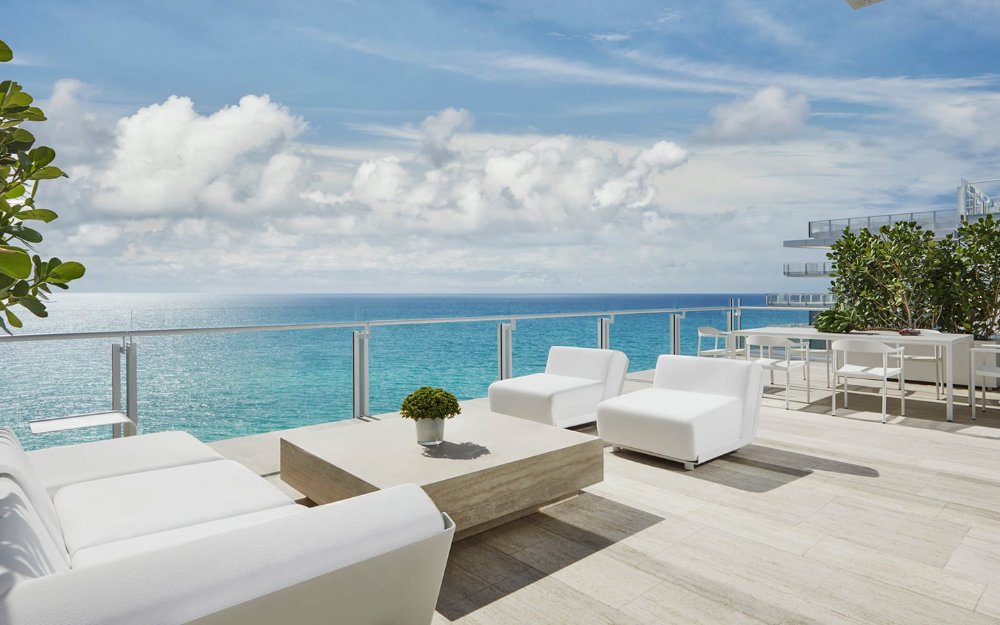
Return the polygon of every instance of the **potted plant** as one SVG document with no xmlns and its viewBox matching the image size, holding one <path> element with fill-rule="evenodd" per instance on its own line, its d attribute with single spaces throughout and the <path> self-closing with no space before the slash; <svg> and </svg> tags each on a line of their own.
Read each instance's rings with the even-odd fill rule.
<svg viewBox="0 0 1000 625">
<path fill-rule="evenodd" d="M 400 411 L 402 417 L 414 420 L 416 424 L 417 442 L 425 446 L 439 445 L 444 439 L 444 427 L 445 419 L 453 417 L 461 413 L 461 409 L 455 396 L 443 389 L 424 386 L 418 389 L 404 399 Z"/>
</svg>

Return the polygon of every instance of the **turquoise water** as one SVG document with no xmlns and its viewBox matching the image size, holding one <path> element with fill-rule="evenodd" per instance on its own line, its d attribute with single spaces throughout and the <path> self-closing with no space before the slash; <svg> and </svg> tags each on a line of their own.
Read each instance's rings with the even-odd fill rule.
<svg viewBox="0 0 1000 625">
<path fill-rule="evenodd" d="M 140 432 L 183 429 L 207 441 L 350 418 L 352 410 L 352 329 L 317 330 L 138 338 L 138 408 Z M 763 295 L 647 294 L 595 295 L 307 295 L 69 294 L 51 305 L 51 318 L 29 322 L 21 333 L 42 333 L 403 319 L 724 306 L 730 297 L 741 297 L 744 305 L 763 305 Z M 26 427 L 29 419 L 107 410 L 110 406 L 110 339 L 0 344 L 5 369 L 0 386 L 0 424 L 13 426 L 28 448 L 107 438 L 107 429 L 33 437 Z M 423 384 L 444 387 L 463 399 L 485 396 L 487 387 L 496 377 L 496 322 L 373 327 L 370 352 L 371 413 L 395 411 L 406 394 Z M 597 346 L 597 319 L 581 318 L 518 321 L 514 337 L 514 374 L 521 375 L 543 370 L 550 345 Z M 669 318 L 663 314 L 618 316 L 611 329 L 611 346 L 628 354 L 632 371 L 652 369 L 657 355 L 669 351 Z M 724 311 L 691 313 L 682 321 L 682 352 L 694 354 L 698 326 L 726 327 Z M 806 312 L 775 309 L 744 311 L 743 327 L 807 322 Z"/>
</svg>

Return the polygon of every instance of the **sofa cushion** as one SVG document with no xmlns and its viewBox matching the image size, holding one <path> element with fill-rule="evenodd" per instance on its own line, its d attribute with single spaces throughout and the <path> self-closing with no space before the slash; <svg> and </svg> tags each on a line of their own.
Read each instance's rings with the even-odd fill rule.
<svg viewBox="0 0 1000 625">
<path fill-rule="evenodd" d="M 196 540 L 259 524 L 274 519 L 300 513 L 308 509 L 304 506 L 292 503 L 283 506 L 175 529 L 89 547 L 77 551 L 71 560 L 74 569 L 139 555 L 156 550 L 169 548 Z"/>
<path fill-rule="evenodd" d="M 11 428 L 0 428 L 0 474 L 6 474 L 20 486 L 35 512 L 45 527 L 54 543 L 62 550 L 66 549 L 59 517 L 47 492 L 36 474 L 27 456 Z"/>
<path fill-rule="evenodd" d="M 54 541 L 41 519 L 35 511 L 28 497 L 18 483 L 6 476 L 0 476 L 0 596 L 21 579 L 38 577 L 70 569 L 66 551 Z"/>
<path fill-rule="evenodd" d="M 739 437 L 743 412 L 742 401 L 729 396 L 655 388 L 648 388 L 600 402 L 597 414 L 599 435 L 610 443 L 685 461 L 699 461 L 699 451 L 713 450 Z"/>
<path fill-rule="evenodd" d="M 52 497 L 61 488 L 67 485 L 126 474 L 223 459 L 221 455 L 188 433 L 182 432 L 163 432 L 152 434 L 44 449 L 27 453 L 28 457 L 39 479 Z"/>
<path fill-rule="evenodd" d="M 552 346 L 548 355 L 545 373 L 563 376 L 601 381 L 603 389 L 601 400 L 620 394 L 628 366 L 628 358 L 624 353 L 616 350 L 560 346 Z M 592 408 L 587 412 L 593 412 Z"/>
<path fill-rule="evenodd" d="M 68 552 L 71 557 L 84 548 L 287 505 L 292 501 L 278 489 L 239 463 L 227 460 L 214 461 L 112 477 L 66 486 L 57 491 L 54 501 L 61 522 Z"/>
<path fill-rule="evenodd" d="M 544 373 L 539 373 L 495 382 L 490 385 L 488 393 L 492 411 L 552 425 L 563 425 L 565 421 L 584 415 L 592 415 L 603 396 L 603 382 L 599 381 Z"/>
</svg>

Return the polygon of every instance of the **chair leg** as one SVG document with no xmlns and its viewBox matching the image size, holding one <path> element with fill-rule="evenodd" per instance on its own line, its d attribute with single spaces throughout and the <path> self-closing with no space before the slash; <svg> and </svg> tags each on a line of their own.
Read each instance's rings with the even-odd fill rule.
<svg viewBox="0 0 1000 625">
<path fill-rule="evenodd" d="M 809 370 L 809 365 L 808 360 L 805 366 L 806 392 L 807 390 L 807 404 L 811 404 L 811 373 Z"/>
<path fill-rule="evenodd" d="M 845 377 L 841 379 L 843 379 L 843 390 L 844 404 L 845 408 L 849 408 L 849 396 L 848 392 L 849 378 Z"/>
<path fill-rule="evenodd" d="M 906 412 L 906 403 L 905 380 L 905 375 L 901 370 L 899 381 L 899 386 L 901 402 L 901 416 L 905 416 Z"/>
<path fill-rule="evenodd" d="M 791 374 L 789 369 L 786 369 L 785 392 L 785 399 L 786 411 L 790 410 L 790 401 L 789 397 L 790 391 L 790 382 Z"/>
<path fill-rule="evenodd" d="M 837 408 L 836 401 L 837 391 L 836 387 L 837 381 L 837 377 L 833 375 L 831 389 L 832 411 L 832 416 L 837 416 Z"/>
<path fill-rule="evenodd" d="M 696 465 L 692 462 L 683 462 L 683 466 L 686 471 L 690 471 L 694 470 L 695 466 Z"/>
<path fill-rule="evenodd" d="M 975 420 L 976 418 L 976 403 L 975 399 L 976 387 L 976 378 L 974 370 L 970 371 L 970 376 L 969 395 L 971 399 L 970 403 L 972 419 Z"/>
<path fill-rule="evenodd" d="M 887 380 L 889 380 L 885 377 L 883 378 L 882 401 L 882 423 L 885 424 L 887 415 Z"/>
</svg>

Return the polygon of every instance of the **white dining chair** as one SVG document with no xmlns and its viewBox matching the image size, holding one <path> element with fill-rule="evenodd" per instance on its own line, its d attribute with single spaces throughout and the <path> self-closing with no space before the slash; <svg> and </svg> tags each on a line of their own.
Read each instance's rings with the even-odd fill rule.
<svg viewBox="0 0 1000 625">
<path fill-rule="evenodd" d="M 698 339 L 696 355 L 700 357 L 733 357 L 745 354 L 745 349 L 739 348 L 731 342 L 737 339 L 727 332 L 711 326 L 702 326 L 698 328 Z M 703 347 L 703 341 L 711 341 L 711 347 Z"/>
<path fill-rule="evenodd" d="M 807 397 L 807 403 L 811 403 L 811 390 L 809 366 L 809 348 L 786 338 L 764 335 L 749 335 L 746 340 L 746 359 L 759 365 L 764 370 L 770 372 L 770 383 L 774 386 L 774 371 L 781 371 L 785 372 L 785 409 L 789 410 L 789 394 L 791 383 L 791 370 L 804 366 Z M 775 357 L 775 348 L 783 351 L 782 357 Z M 751 354 L 756 346 L 758 356 L 754 359 Z M 791 358 L 796 352 L 800 357 L 796 359 Z"/>
<path fill-rule="evenodd" d="M 901 407 L 900 415 L 905 417 L 905 380 L 902 366 L 890 368 L 889 359 L 893 356 L 903 357 L 904 347 L 894 347 L 880 342 L 857 339 L 841 339 L 833 341 L 832 348 L 834 371 L 833 377 L 832 400 L 833 416 L 837 415 L 837 385 L 840 379 L 844 378 L 844 407 L 848 408 L 848 382 L 850 378 L 857 378 L 882 381 L 882 423 L 886 423 L 887 411 L 887 397 L 888 381 L 891 377 L 899 380 Z M 848 353 L 882 354 L 882 367 L 874 367 L 862 365 L 854 365 L 847 362 Z M 841 366 L 839 354 L 843 354 L 843 363 Z"/>
<path fill-rule="evenodd" d="M 976 419 L 976 405 L 975 396 L 978 386 L 976 381 L 978 377 L 983 377 L 982 392 L 982 407 L 985 413 L 986 407 L 986 377 L 1000 378 L 1000 367 L 997 362 L 1000 351 L 1000 343 L 986 344 L 970 349 L 970 400 L 972 419 Z M 976 358 L 978 354 L 988 354 L 987 363 Z"/>
<path fill-rule="evenodd" d="M 938 345 L 920 347 L 930 351 L 930 353 L 913 353 L 911 345 L 911 351 L 902 356 L 893 356 L 890 358 L 901 361 L 903 367 L 909 362 L 918 362 L 933 363 L 935 370 L 935 387 L 937 400 L 941 400 L 944 386 L 943 378 L 944 350 L 942 346 Z M 931 329 L 920 329 L 921 334 L 940 334 L 940 331 Z"/>
</svg>

